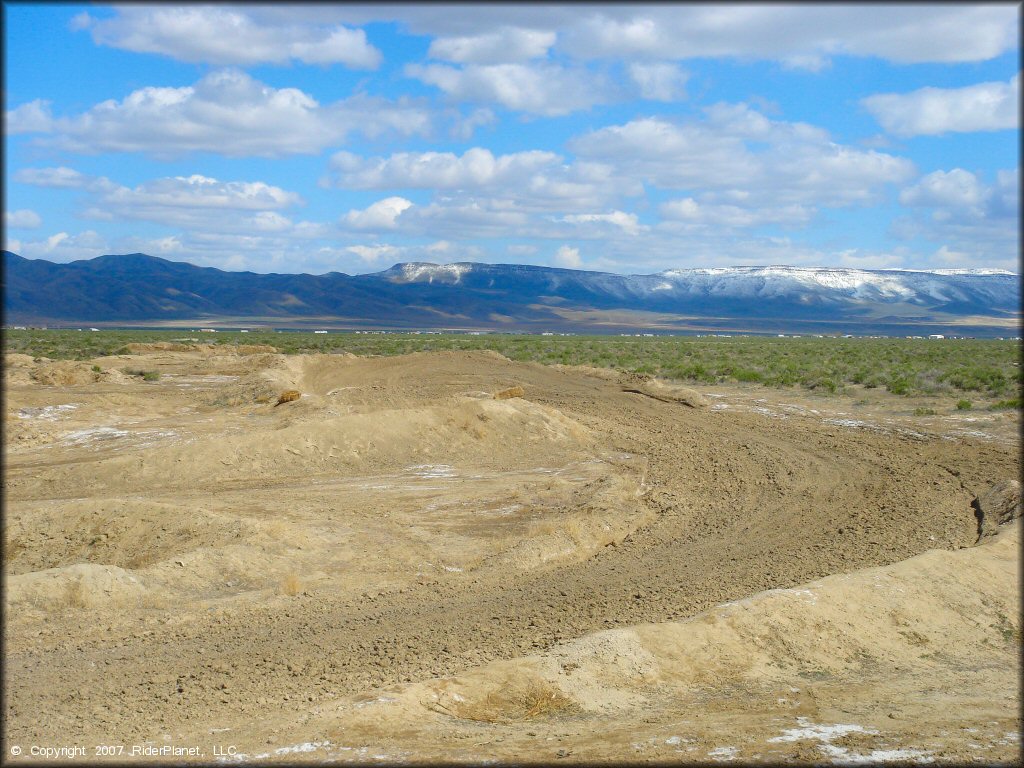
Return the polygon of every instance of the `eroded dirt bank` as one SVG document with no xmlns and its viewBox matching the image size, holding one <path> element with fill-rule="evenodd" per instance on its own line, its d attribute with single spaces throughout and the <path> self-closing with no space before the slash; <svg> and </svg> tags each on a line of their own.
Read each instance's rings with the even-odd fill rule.
<svg viewBox="0 0 1024 768">
<path fill-rule="evenodd" d="M 320 739 L 338 746 L 336 759 L 366 759 L 376 737 L 364 732 L 362 744 L 344 742 L 348 696 L 452 676 L 491 662 L 538 654 L 550 666 L 556 644 L 610 629 L 656 636 L 681 680 L 707 661 L 685 641 L 691 630 L 626 629 L 690 618 L 725 602 L 942 549 L 950 558 L 979 539 L 974 499 L 1019 473 L 1019 447 L 1012 436 L 975 437 L 839 417 L 761 390 L 754 405 L 710 387 L 699 397 L 601 373 L 519 364 L 490 353 L 442 353 L 371 359 L 332 356 L 212 355 L 209 351 L 168 349 L 71 365 L 8 359 L 6 414 L 6 725 L 9 743 L 62 744 L 73 733 L 76 743 L 231 744 L 249 756 Z M 497 726 L 521 751 L 535 744 L 537 760 L 552 758 L 536 727 L 572 715 L 573 757 L 631 759 L 636 709 L 585 711 L 605 687 L 594 682 L 590 693 L 562 692 L 573 705 Z M 1016 693 L 1016 671 L 989 665 L 972 692 L 939 650 L 935 658 L 968 728 L 987 729 L 981 759 L 1000 759 L 998 740 L 1019 729 L 1007 717 L 984 720 L 992 702 Z M 412 759 L 444 756 L 452 744 L 433 723 L 439 718 L 469 740 L 480 723 L 424 706 L 405 747 L 399 731 L 386 754 Z M 701 694 L 719 728 L 736 722 L 736 743 L 708 745 L 748 753 L 740 725 L 779 692 L 766 682 L 760 699 L 742 687 Z M 792 668 L 792 674 L 821 672 L 809 690 L 850 689 L 850 680 L 863 680 L 864 700 L 880 694 L 866 660 L 861 668 Z M 944 725 L 910 704 L 922 696 L 909 690 L 891 709 L 915 713 L 922 738 Z M 800 739 L 785 743 L 792 758 L 820 759 L 822 751 Z M 692 714 L 693 704 L 671 685 L 664 711 Z M 993 642 L 1020 636 L 1013 610 L 1000 630 L 988 628 Z M 1013 601 L 1015 586 L 996 577 L 993 600 Z M 968 550 L 1014 562 L 1003 544 Z M 777 704 L 786 713 L 814 718 L 830 712 Z M 669 735 L 683 751 L 657 757 L 708 759 Z M 145 383 L 122 369 L 158 370 L 161 379 Z M 970 755 L 963 731 L 950 744 L 958 756 Z M 496 400 L 491 394 L 518 385 L 525 396 Z M 301 399 L 276 406 L 280 391 L 302 391 Z M 799 622 L 797 646 L 818 630 Z"/>
</svg>

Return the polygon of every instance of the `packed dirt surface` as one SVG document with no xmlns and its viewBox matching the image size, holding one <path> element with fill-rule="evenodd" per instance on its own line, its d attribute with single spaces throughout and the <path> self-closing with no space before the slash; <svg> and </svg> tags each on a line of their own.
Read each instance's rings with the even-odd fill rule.
<svg viewBox="0 0 1024 768">
<path fill-rule="evenodd" d="M 51 750 L 83 746 L 84 760 L 253 761 L 806 761 L 1012 761 L 1019 755 L 1019 413 L 914 415 L 914 401 L 871 393 L 832 398 L 752 387 L 685 387 L 612 371 L 515 363 L 489 352 L 423 353 L 400 357 L 282 356 L 264 348 L 151 345 L 134 353 L 69 364 L 8 354 L 5 360 L 5 743 L 23 750 L 11 762 L 67 757 Z"/>
</svg>

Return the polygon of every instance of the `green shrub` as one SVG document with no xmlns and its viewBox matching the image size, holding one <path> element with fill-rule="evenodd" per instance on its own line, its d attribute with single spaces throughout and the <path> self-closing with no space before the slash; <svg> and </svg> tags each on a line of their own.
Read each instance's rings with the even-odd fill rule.
<svg viewBox="0 0 1024 768">
<path fill-rule="evenodd" d="M 913 414 L 915 416 L 926 416 L 935 415 L 936 411 L 932 408 L 924 407 L 918 407 L 914 409 Z"/>
<path fill-rule="evenodd" d="M 956 407 L 959 410 L 970 410 L 973 406 L 972 402 L 966 399 L 962 399 L 957 402 Z"/>
<path fill-rule="evenodd" d="M 759 382 L 763 380 L 763 376 L 759 371 L 753 370 L 738 370 L 734 373 L 734 377 L 737 381 L 744 382 Z"/>
<path fill-rule="evenodd" d="M 91 369 L 94 372 L 98 373 L 102 371 L 101 367 L 97 365 L 94 364 Z"/>
<path fill-rule="evenodd" d="M 908 380 L 905 378 L 900 377 L 890 380 L 887 386 L 888 391 L 896 395 L 907 395 L 910 391 L 910 386 Z"/>
<path fill-rule="evenodd" d="M 1021 397 L 1013 398 L 996 402 L 989 406 L 989 410 L 1021 409 Z"/>
</svg>

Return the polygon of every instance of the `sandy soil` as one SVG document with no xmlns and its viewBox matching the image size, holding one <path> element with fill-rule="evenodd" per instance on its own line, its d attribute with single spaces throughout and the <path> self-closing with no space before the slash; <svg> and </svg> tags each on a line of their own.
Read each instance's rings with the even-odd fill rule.
<svg viewBox="0 0 1024 768">
<path fill-rule="evenodd" d="M 39 760 L 38 748 L 85 747 L 85 759 L 418 761 L 423 760 L 710 761 L 1010 761 L 1019 756 L 1019 523 L 997 524 L 1020 513 L 1019 414 L 1014 412 L 912 413 L 921 403 L 872 391 L 830 398 L 753 387 L 685 388 L 605 371 L 514 363 L 494 353 L 438 353 L 367 359 L 344 356 L 280 356 L 258 347 L 241 354 L 176 346 L 80 363 L 53 363 L 10 354 L 5 361 L 5 744 L 21 747 L 20 761 Z M 124 371 L 159 371 L 159 381 L 145 381 Z M 303 396 L 277 406 L 280 393 L 295 389 Z M 979 543 L 979 506 L 990 522 Z M 522 397 L 493 397 L 518 385 Z"/>
</svg>

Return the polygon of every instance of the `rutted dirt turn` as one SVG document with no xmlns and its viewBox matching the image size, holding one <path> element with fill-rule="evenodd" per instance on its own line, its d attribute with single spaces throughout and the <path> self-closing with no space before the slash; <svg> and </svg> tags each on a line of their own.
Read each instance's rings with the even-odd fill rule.
<svg viewBox="0 0 1024 768">
<path fill-rule="evenodd" d="M 493 353 L 436 353 L 369 359 L 336 356 L 214 355 L 202 350 L 164 349 L 88 362 L 89 381 L 41 385 L 30 360 L 7 360 L 5 492 L 7 743 L 67 743 L 192 744 L 232 744 L 249 756 L 290 745 L 304 723 L 343 734 L 320 715 L 356 692 L 457 675 L 482 664 L 544 652 L 597 631 L 677 621 L 769 589 L 787 588 L 834 574 L 900 562 L 923 552 L 974 547 L 979 531 L 972 502 L 995 484 L 1019 476 L 1018 446 L 1010 439 L 984 439 L 823 415 L 835 400 L 801 411 L 779 407 L 794 398 L 761 390 L 684 389 L 599 373 L 515 363 Z M 572 757 L 624 759 L 606 718 L 592 734 L 596 750 L 576 750 Z M 122 367 L 160 371 L 159 382 L 120 375 Z M 292 388 L 303 397 L 277 406 L 278 394 Z M 632 714 L 624 701 L 621 722 L 627 740 Z M 492 397 L 518 385 L 523 397 Z M 369 759 L 357 750 L 334 758 Z"/>
</svg>

